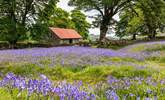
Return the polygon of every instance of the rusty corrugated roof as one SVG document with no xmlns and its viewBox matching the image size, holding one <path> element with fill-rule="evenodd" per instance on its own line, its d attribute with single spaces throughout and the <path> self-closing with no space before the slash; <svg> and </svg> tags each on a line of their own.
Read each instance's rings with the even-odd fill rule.
<svg viewBox="0 0 165 100">
<path fill-rule="evenodd" d="M 82 38 L 80 34 L 74 30 L 73 29 L 69 29 L 57 28 L 50 27 L 50 30 L 55 34 L 61 39 L 81 39 Z"/>
</svg>

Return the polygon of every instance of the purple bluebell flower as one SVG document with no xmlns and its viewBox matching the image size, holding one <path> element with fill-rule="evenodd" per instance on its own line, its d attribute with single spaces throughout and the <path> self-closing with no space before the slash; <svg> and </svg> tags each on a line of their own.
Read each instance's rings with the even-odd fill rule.
<svg viewBox="0 0 165 100">
<path fill-rule="evenodd" d="M 131 93 L 129 94 L 131 98 L 132 97 L 135 95 Z"/>
<path fill-rule="evenodd" d="M 118 96 L 114 90 L 110 90 L 106 91 L 106 96 L 108 100 L 120 100 L 119 96 Z"/>
<path fill-rule="evenodd" d="M 137 96 L 136 100 L 141 100 L 140 97 L 141 96 Z"/>
</svg>

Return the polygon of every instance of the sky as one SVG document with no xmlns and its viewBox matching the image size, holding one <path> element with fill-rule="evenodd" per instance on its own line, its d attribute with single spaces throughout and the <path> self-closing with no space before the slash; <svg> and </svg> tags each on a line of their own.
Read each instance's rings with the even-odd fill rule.
<svg viewBox="0 0 165 100">
<path fill-rule="evenodd" d="M 60 0 L 60 2 L 56 5 L 59 7 L 69 12 L 75 8 L 73 7 L 68 6 L 68 4 L 69 0 Z M 99 28 L 92 28 L 90 29 L 89 30 L 89 34 L 93 34 L 98 35 L 100 32 Z M 98 12 L 94 11 L 90 11 L 92 12 L 84 12 L 85 15 L 89 16 L 90 14 L 90 16 L 95 14 Z M 92 23 L 93 19 L 87 17 L 87 21 L 90 23 Z M 113 17 L 117 20 L 119 20 L 119 16 L 117 15 Z"/>
</svg>

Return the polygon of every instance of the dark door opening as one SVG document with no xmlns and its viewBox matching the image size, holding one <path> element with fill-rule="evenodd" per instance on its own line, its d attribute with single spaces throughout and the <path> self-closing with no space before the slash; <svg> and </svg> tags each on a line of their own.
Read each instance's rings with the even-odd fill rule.
<svg viewBox="0 0 165 100">
<path fill-rule="evenodd" d="M 70 38 L 69 43 L 72 44 L 73 42 L 72 38 L 71 40 Z"/>
</svg>

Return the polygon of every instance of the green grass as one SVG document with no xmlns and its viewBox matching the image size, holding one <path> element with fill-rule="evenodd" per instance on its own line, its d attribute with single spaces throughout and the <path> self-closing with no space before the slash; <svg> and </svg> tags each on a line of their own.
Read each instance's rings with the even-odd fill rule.
<svg viewBox="0 0 165 100">
<path fill-rule="evenodd" d="M 0 88 L 0 100 L 50 100 L 51 98 L 47 96 L 40 95 L 36 94 L 32 94 L 30 97 L 27 95 L 27 91 L 22 91 L 20 94 L 19 90 L 15 89 L 11 89 L 11 91 L 7 91 L 9 90 L 6 88 Z M 59 97 L 55 97 L 56 100 L 60 100 Z"/>
<path fill-rule="evenodd" d="M 148 67 L 146 68 L 141 68 L 137 69 L 139 68 L 129 67 L 119 67 L 121 68 L 117 68 L 112 72 L 112 76 L 114 76 L 118 78 L 131 77 L 129 78 L 134 77 L 148 77 L 153 75 L 154 74 L 158 73 L 159 71 L 156 70 Z"/>
<path fill-rule="evenodd" d="M 0 100 L 12 100 L 12 98 L 10 94 L 7 90 L 0 88 Z"/>
<path fill-rule="evenodd" d="M 50 63 L 49 59 L 42 60 L 41 63 L 45 66 L 41 67 L 33 64 L 23 63 L 7 63 L 7 62 L 0 65 L 0 72 L 3 76 L 4 75 L 9 72 L 12 72 L 18 75 L 19 75 L 31 78 L 39 78 L 40 73 L 41 74 L 45 74 L 50 80 L 55 81 L 61 81 L 65 80 L 69 82 L 73 82 L 76 80 L 80 80 L 84 82 L 82 83 L 87 83 L 87 85 L 89 84 L 93 86 L 97 84 L 105 85 L 105 87 L 100 89 L 96 89 L 96 94 L 103 98 L 101 99 L 103 100 L 105 99 L 104 94 L 105 90 L 107 89 L 106 85 L 108 76 L 113 76 L 119 79 L 128 77 L 126 78 L 142 77 L 146 78 L 151 76 L 152 77 L 158 81 L 161 79 L 165 78 L 165 58 L 164 54 L 159 56 L 151 57 L 146 59 L 143 61 L 139 61 L 135 59 L 130 58 L 110 57 L 104 57 L 99 59 L 103 62 L 106 62 L 111 61 L 115 63 L 128 62 L 135 64 L 147 67 L 138 67 L 131 65 L 126 64 L 105 66 L 73 66 L 60 66 L 48 67 L 46 66 Z M 14 100 L 13 98 L 17 98 L 15 100 L 23 100 L 27 99 L 27 98 L 24 92 L 18 96 L 18 90 L 13 90 L 14 94 L 12 95 L 5 89 L 0 88 L 0 100 Z M 141 51 L 152 52 L 159 51 L 163 54 L 165 51 L 165 45 L 154 45 L 147 47 L 145 45 L 141 45 L 139 46 L 134 47 L 136 48 L 132 48 L 132 50 L 137 52 Z M 154 87 L 150 87 L 145 84 L 141 86 L 134 86 L 133 85 L 129 91 L 123 91 L 121 90 L 117 93 L 126 94 L 131 92 L 135 94 L 138 93 L 145 93 L 140 91 L 142 91 L 148 89 L 146 88 L 150 88 L 157 89 Z M 36 100 L 36 96 L 35 94 L 29 99 L 32 100 Z M 163 95 L 159 98 L 160 100 L 164 100 L 165 96 Z M 48 99 L 46 97 L 42 97 L 42 100 Z M 135 100 L 135 98 L 131 98 L 128 100 Z M 0 77 L 0 78 L 4 78 L 2 77 L 4 76 Z M 137 89 L 138 88 L 138 91 L 136 91 Z"/>
<path fill-rule="evenodd" d="M 13 72 L 18 75 L 27 76 L 25 77 L 39 78 L 38 76 L 41 74 L 45 74 L 50 80 L 55 81 L 61 81 L 65 80 L 69 82 L 73 82 L 76 80 L 80 80 L 84 82 L 82 83 L 87 83 L 87 85 L 89 84 L 93 86 L 100 83 L 101 87 L 97 88 L 94 88 L 96 94 L 100 97 L 101 97 L 101 100 L 106 100 L 105 97 L 105 91 L 107 88 L 107 78 L 109 75 L 113 76 L 117 78 L 122 78 L 126 77 L 130 78 L 137 77 L 145 77 L 143 78 L 150 76 L 154 77 L 157 79 L 158 76 L 162 76 L 160 77 L 163 78 L 165 77 L 165 70 L 161 70 L 161 72 L 158 70 L 151 67 L 141 68 L 137 68 L 133 66 L 124 66 L 126 65 L 118 66 L 98 66 L 78 67 L 63 67 L 59 66 L 51 67 L 41 67 L 30 64 L 22 65 L 18 65 L 10 64 L 10 65 L 3 67 L 1 67 L 0 71 L 4 74 L 8 73 L 9 72 Z M 10 92 L 3 88 L 0 88 L 0 100 L 26 100 L 27 98 L 27 93 L 25 92 L 21 92 L 23 93 L 19 94 L 18 90 L 12 90 L 13 94 L 10 94 Z M 134 86 L 129 89 L 129 91 L 125 91 L 119 90 L 118 93 L 123 94 L 129 93 L 131 91 L 136 94 L 137 93 L 141 93 L 142 90 L 149 88 L 147 85 L 143 85 L 143 87 L 138 87 L 139 88 L 138 90 L 140 91 L 135 91 L 137 87 L 137 86 Z M 38 95 L 34 94 L 28 99 L 31 100 L 36 100 L 37 96 Z M 45 98 L 47 97 L 40 96 L 40 100 L 48 100 L 51 98 Z M 127 100 L 133 100 L 136 98 L 134 97 L 129 99 Z M 58 100 L 59 100 L 58 96 L 57 99 Z"/>
<path fill-rule="evenodd" d="M 135 62 L 140 63 L 137 59 L 132 58 L 128 58 L 124 57 L 126 58 L 114 57 L 103 57 L 99 59 L 103 62 L 109 61 L 116 62 L 124 62 L 122 61 L 127 62 L 131 62 L 135 63 L 137 63 Z"/>
<path fill-rule="evenodd" d="M 4 74 L 11 71 L 12 72 L 16 73 L 14 74 L 22 75 L 28 77 L 38 78 L 38 75 L 43 74 L 45 74 L 50 79 L 53 81 L 61 81 L 65 80 L 69 82 L 73 82 L 76 80 L 80 80 L 84 82 L 82 83 L 87 83 L 87 85 L 89 84 L 93 86 L 96 84 L 100 83 L 101 87 L 97 88 L 93 88 L 97 91 L 94 92 L 101 97 L 101 100 L 106 100 L 104 95 L 107 88 L 107 83 L 106 85 L 107 79 L 107 78 L 109 75 L 113 76 L 117 78 L 123 78 L 127 77 L 128 78 L 139 77 L 143 77 L 145 78 L 151 76 L 151 77 L 155 77 L 155 79 L 161 79 L 165 77 L 165 70 L 162 70 L 160 71 L 151 67 L 141 68 L 136 68 L 132 66 L 91 66 L 83 68 L 67 67 L 59 67 L 61 66 L 53 67 L 42 67 L 31 65 L 28 65 L 24 66 L 10 66 L 2 68 L 1 67 L 1 71 Z M 10 94 L 10 92 L 3 88 L 0 88 L 0 100 L 25 100 L 27 99 L 27 95 L 25 91 L 21 94 L 19 94 L 18 90 L 12 90 L 13 94 Z M 147 90 L 147 88 L 155 88 L 146 85 L 138 86 L 136 84 L 130 88 L 129 91 L 118 90 L 118 93 L 122 94 L 126 94 L 131 92 L 131 93 L 138 94 L 142 93 L 141 91 Z M 36 100 L 37 96 L 36 94 L 33 94 L 30 98 L 29 100 Z M 49 100 L 49 98 L 44 97 L 40 96 L 41 99 L 39 100 Z M 131 98 L 127 100 L 133 100 L 136 98 L 134 97 Z M 160 98 L 164 99 L 164 95 Z M 134 91 L 137 90 L 137 87 L 138 87 L 138 90 L 139 91 Z M 59 100 L 58 98 L 57 96 L 57 100 Z M 140 94 L 143 95 L 145 94 Z"/>
<path fill-rule="evenodd" d="M 136 52 L 142 51 L 145 50 L 145 45 L 141 45 L 137 46 L 131 49 L 131 51 Z"/>
<path fill-rule="evenodd" d="M 137 47 L 132 48 L 132 50 L 130 51 L 136 52 L 143 51 L 150 52 L 161 51 L 165 51 L 165 45 L 163 44 L 156 44 L 150 45 L 142 44 L 140 45 L 135 46 Z"/>
<path fill-rule="evenodd" d="M 154 45 L 154 46 L 150 48 L 146 48 L 146 51 L 150 52 L 161 51 L 165 51 L 165 45 L 156 44 L 158 45 Z"/>
<path fill-rule="evenodd" d="M 18 75 L 29 77 L 37 78 L 40 74 L 44 74 L 50 78 L 52 80 L 56 81 L 69 80 L 67 81 L 81 80 L 84 82 L 88 82 L 92 84 L 95 84 L 101 81 L 106 82 L 107 77 L 110 75 L 111 75 L 118 78 L 127 77 L 143 77 L 152 76 L 153 74 L 158 72 L 158 71 L 152 68 L 137 68 L 133 66 L 124 66 L 126 65 L 118 66 L 113 66 L 115 65 L 109 66 L 97 66 L 79 67 L 63 67 L 59 66 L 53 67 L 40 67 L 35 65 L 29 64 L 25 64 L 27 65 L 9 65 L 4 67 L 0 67 L 0 72 L 4 74 L 4 75 L 9 72 L 12 72 Z"/>
</svg>

